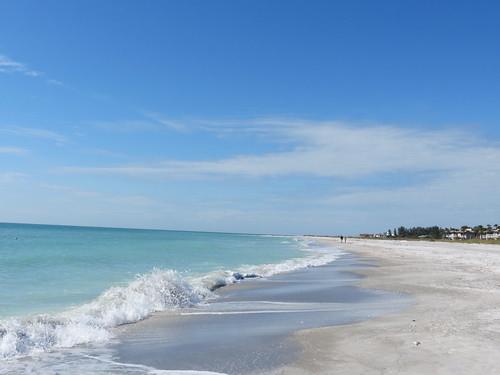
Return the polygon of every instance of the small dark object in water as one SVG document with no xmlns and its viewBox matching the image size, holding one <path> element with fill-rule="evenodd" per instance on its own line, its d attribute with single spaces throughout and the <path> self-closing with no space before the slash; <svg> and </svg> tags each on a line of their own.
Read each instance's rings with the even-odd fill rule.
<svg viewBox="0 0 500 375">
<path fill-rule="evenodd" d="M 260 277 L 260 275 L 253 273 L 249 273 L 251 274 L 245 274 L 244 278 L 256 278 Z"/>
<path fill-rule="evenodd" d="M 212 291 L 212 292 L 227 285 L 225 281 L 221 280 L 218 280 L 211 288 L 210 286 L 210 291 Z"/>
</svg>

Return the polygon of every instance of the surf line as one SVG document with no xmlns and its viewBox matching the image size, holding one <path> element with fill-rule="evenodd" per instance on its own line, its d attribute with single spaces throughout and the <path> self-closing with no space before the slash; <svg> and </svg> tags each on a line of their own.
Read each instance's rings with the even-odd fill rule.
<svg viewBox="0 0 500 375">
<path fill-rule="evenodd" d="M 183 312 L 178 315 L 184 316 L 199 315 L 232 315 L 255 314 L 259 314 L 282 313 L 296 313 L 321 312 L 338 311 L 342 311 L 347 309 L 339 308 L 335 309 L 331 308 L 327 308 L 323 309 L 309 309 L 287 310 L 266 310 L 244 311 L 221 311 L 199 312 Z"/>
<path fill-rule="evenodd" d="M 133 368 L 142 369 L 150 372 L 154 374 L 159 374 L 170 375 L 168 374 L 177 375 L 228 375 L 224 373 L 213 372 L 209 371 L 185 370 L 162 370 L 152 367 L 144 365 L 138 364 L 124 363 L 111 360 L 90 355 L 82 355 L 83 357 L 95 360 L 100 362 L 114 365 L 129 368 Z"/>
</svg>

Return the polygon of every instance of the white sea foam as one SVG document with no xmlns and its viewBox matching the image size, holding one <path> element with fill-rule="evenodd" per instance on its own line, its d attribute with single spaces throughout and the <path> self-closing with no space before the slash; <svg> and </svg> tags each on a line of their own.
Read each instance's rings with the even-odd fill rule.
<svg viewBox="0 0 500 375">
<path fill-rule="evenodd" d="M 112 328 L 127 323 L 132 323 L 144 319 L 155 312 L 195 306 L 214 297 L 213 291 L 221 287 L 249 278 L 266 277 L 307 267 L 322 265 L 334 261 L 340 253 L 331 249 L 313 248 L 309 240 L 300 239 L 301 246 L 310 253 L 305 257 L 289 259 L 281 263 L 243 266 L 234 271 L 226 270 L 215 271 L 201 276 L 184 277 L 174 270 L 155 269 L 147 274 L 140 275 L 126 286 L 116 286 L 107 290 L 91 302 L 63 313 L 52 315 L 41 315 L 24 318 L 14 318 L 0 321 L 0 358 L 11 358 L 49 350 L 56 348 L 68 348 L 79 344 L 105 342 L 112 337 Z"/>
<path fill-rule="evenodd" d="M 140 373 L 159 375 L 225 375 L 227 374 L 216 372 L 207 371 L 189 370 L 160 370 L 153 367 L 148 366 L 139 364 L 131 364 L 120 362 L 115 361 L 111 359 L 99 358 L 101 357 L 86 356 L 87 358 L 92 359 L 98 362 L 101 362 L 118 367 L 119 369 L 124 370 L 134 369 L 143 370 Z"/>
</svg>

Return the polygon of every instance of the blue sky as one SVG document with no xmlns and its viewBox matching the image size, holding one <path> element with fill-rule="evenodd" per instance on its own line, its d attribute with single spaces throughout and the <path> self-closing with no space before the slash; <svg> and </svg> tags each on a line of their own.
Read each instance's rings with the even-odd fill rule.
<svg viewBox="0 0 500 375">
<path fill-rule="evenodd" d="M 500 7 L 494 2 L 374 1 L 120 1 L 5 1 L 0 3 L 0 221 L 227 231 L 296 233 L 352 233 L 383 230 L 401 225 L 451 225 L 497 222 L 500 209 L 500 28 L 497 17 Z"/>
</svg>

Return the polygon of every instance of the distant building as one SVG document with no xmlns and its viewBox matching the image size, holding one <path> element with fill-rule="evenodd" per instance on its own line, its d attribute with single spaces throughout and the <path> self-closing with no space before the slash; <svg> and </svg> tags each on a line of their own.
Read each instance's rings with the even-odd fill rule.
<svg viewBox="0 0 500 375">
<path fill-rule="evenodd" d="M 494 231 L 488 232 L 487 233 L 481 234 L 480 238 L 482 239 L 489 240 L 493 240 L 500 239 L 500 231 L 498 230 Z"/>
<path fill-rule="evenodd" d="M 450 240 L 454 240 L 461 239 L 462 237 L 462 233 L 459 231 L 451 231 L 445 235 L 445 239 L 446 238 Z"/>
<path fill-rule="evenodd" d="M 365 233 L 358 236 L 361 238 L 383 238 L 385 235 L 377 233 Z"/>
<path fill-rule="evenodd" d="M 452 230 L 448 232 L 445 236 L 445 238 L 452 240 L 465 240 L 472 239 L 476 237 L 476 233 L 470 228 L 467 228 L 463 230 Z"/>
<path fill-rule="evenodd" d="M 497 224 L 493 225 L 488 224 L 487 226 L 479 225 L 472 227 L 465 225 L 459 228 L 449 227 L 451 228 L 429 227 L 420 227 L 408 228 L 402 227 L 398 230 L 393 231 L 389 230 L 383 233 L 368 233 L 360 234 L 360 238 L 418 238 L 422 239 L 429 238 L 433 238 L 437 239 L 442 238 L 450 240 L 469 240 L 473 239 L 490 240 L 500 240 L 500 225 Z"/>
</svg>

